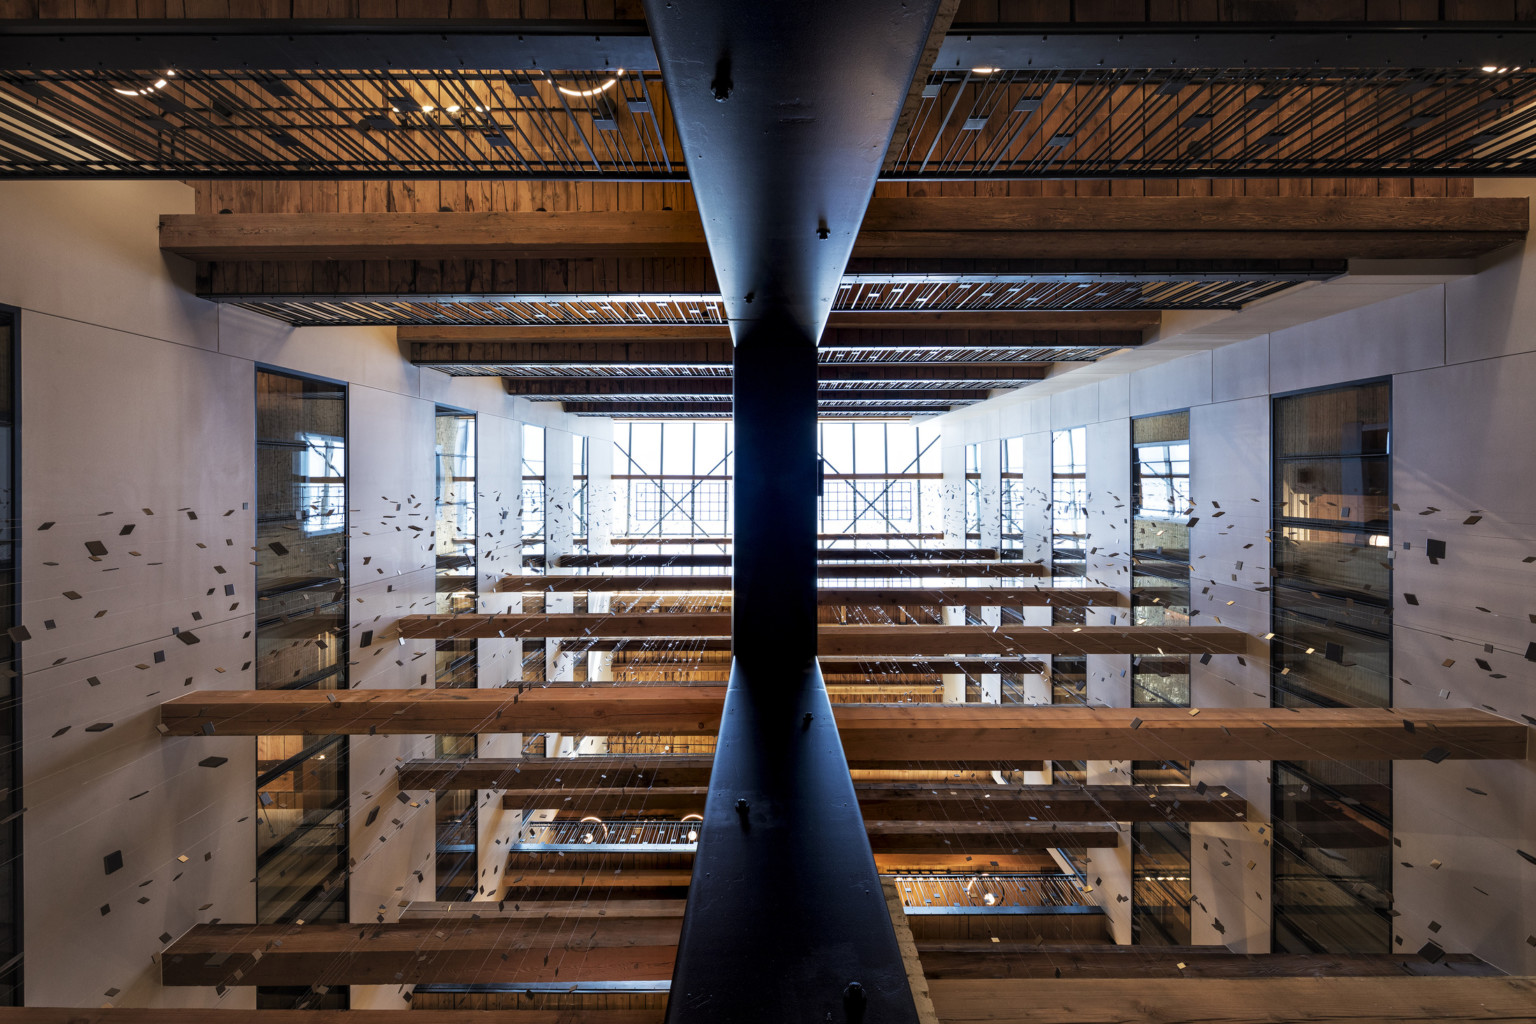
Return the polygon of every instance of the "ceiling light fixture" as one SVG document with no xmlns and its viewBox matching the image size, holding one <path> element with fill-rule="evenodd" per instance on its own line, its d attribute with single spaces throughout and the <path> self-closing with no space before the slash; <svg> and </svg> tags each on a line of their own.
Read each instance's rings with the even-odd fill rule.
<svg viewBox="0 0 1536 1024">
<path fill-rule="evenodd" d="M 624 69 L 619 68 L 614 76 L 595 88 L 583 90 L 572 89 L 557 85 L 557 90 L 566 95 L 576 97 L 584 97 L 596 95 L 605 92 L 615 85 L 619 79 L 624 73 Z"/>
<path fill-rule="evenodd" d="M 165 73 L 167 77 L 158 78 L 151 86 L 140 89 L 127 89 L 112 87 L 115 93 L 126 96 L 147 96 L 158 90 L 163 89 L 168 83 L 168 77 L 174 76 L 174 71 Z"/>
<path fill-rule="evenodd" d="M 984 67 L 975 67 L 971 69 L 971 73 L 977 75 L 990 75 L 997 72 L 998 68 L 982 66 Z"/>
</svg>

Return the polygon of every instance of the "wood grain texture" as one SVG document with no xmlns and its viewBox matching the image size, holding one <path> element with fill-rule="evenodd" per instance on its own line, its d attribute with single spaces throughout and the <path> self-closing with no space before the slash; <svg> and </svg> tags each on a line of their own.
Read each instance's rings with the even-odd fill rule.
<svg viewBox="0 0 1536 1024">
<path fill-rule="evenodd" d="M 834 707 L 848 761 L 862 766 L 1007 762 L 1011 760 L 1081 760 L 1524 759 L 1530 730 L 1522 724 L 1478 709 L 1215 709 L 1192 714 L 1182 709 L 1121 709 L 1050 706 L 845 704 Z M 571 688 L 471 690 L 209 691 L 179 697 L 160 705 L 161 726 L 165 735 L 446 734 L 555 731 L 577 735 L 713 733 L 718 727 L 724 688 L 705 686 L 632 686 L 600 689 Z"/>
<path fill-rule="evenodd" d="M 853 249 L 853 258 L 944 259 L 1008 259 L 1027 252 L 1033 259 L 1263 259 L 1476 257 L 1523 238 L 1528 226 L 1528 200 L 1495 198 L 1333 197 L 949 197 L 872 199 Z M 580 259 L 630 256 L 698 259 L 708 255 L 701 222 L 692 211 L 568 211 L 553 212 L 165 215 L 160 220 L 161 249 L 197 261 L 247 260 Z"/>
<path fill-rule="evenodd" d="M 670 979 L 681 920 L 677 918 L 490 919 L 381 924 L 195 925 L 161 954 L 162 983 L 169 986 L 258 985 L 562 982 Z"/>
<path fill-rule="evenodd" d="M 1203 1024 L 1275 1024 L 1280 1021 L 1367 1024 L 1437 1024 L 1472 1022 L 1530 1023 L 1536 1003 L 1536 978 L 1430 978 L 1388 977 L 1380 978 L 1173 979 L 1037 980 L 982 981 L 970 980 L 930 981 L 930 990 L 940 1018 L 948 1024 L 1164 1024 L 1196 1018 Z"/>
<path fill-rule="evenodd" d="M 1242 954 L 1217 946 L 1155 947 L 1142 946 L 1046 947 L 961 941 L 923 944 L 919 949 L 927 976 L 942 980 L 1028 978 L 1096 979 L 1133 978 L 1401 977 L 1405 975 L 1458 977 L 1501 976 L 1500 972 L 1470 954 L 1448 954 L 1434 964 L 1415 954 L 1356 955 Z"/>
</svg>

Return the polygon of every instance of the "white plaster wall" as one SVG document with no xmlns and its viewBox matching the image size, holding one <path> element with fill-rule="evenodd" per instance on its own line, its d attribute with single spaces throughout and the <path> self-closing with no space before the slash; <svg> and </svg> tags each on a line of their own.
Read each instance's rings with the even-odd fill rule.
<svg viewBox="0 0 1536 1024">
<path fill-rule="evenodd" d="M 158 216 L 192 211 L 192 191 L 177 183 L 69 183 L 0 184 L 0 302 L 22 309 L 22 619 L 32 635 L 22 646 L 25 921 L 28 1002 L 33 1005 L 252 1007 L 252 989 L 161 989 L 155 957 L 167 942 L 201 920 L 250 921 L 255 912 L 254 742 L 248 738 L 161 738 L 154 727 L 159 702 L 195 690 L 253 686 L 254 383 L 257 364 L 349 382 L 352 626 L 352 686 L 403 688 L 430 684 L 430 644 L 361 644 L 365 629 L 378 635 L 401 614 L 430 610 L 432 599 L 433 410 L 438 401 L 481 414 L 481 589 L 520 564 L 520 423 L 571 424 L 557 408 L 507 396 L 494 378 L 452 378 L 405 363 L 390 329 L 297 329 L 191 296 L 191 265 L 157 250 Z M 429 793 L 396 800 L 395 769 L 401 760 L 432 753 L 431 737 L 354 737 L 351 743 L 352 908 L 355 921 L 397 916 L 399 901 L 431 894 L 433 817 Z M 516 677 L 520 651 L 506 641 L 484 653 L 491 686 Z M 353 988 L 353 1006 L 405 1007 L 395 987 Z M 121 850 L 124 869 L 106 875 L 102 858 Z M 97 539 L 109 552 L 95 562 L 83 545 Z"/>
<path fill-rule="evenodd" d="M 1387 376 L 1393 385 L 1394 615 L 1394 702 L 1403 707 L 1479 707 L 1536 725 L 1536 664 L 1526 658 L 1536 618 L 1536 265 L 1528 245 L 1500 252 L 1475 276 L 1414 289 L 1382 288 L 1383 301 L 1312 319 L 1288 315 L 1288 326 L 1125 374 L 1040 396 L 997 399 L 938 422 L 953 447 L 1037 429 L 1090 426 L 1090 491 L 1098 491 L 1100 466 L 1127 463 L 1128 441 L 1116 452 L 1128 417 L 1188 407 L 1191 411 L 1192 489 L 1200 520 L 1191 533 L 1195 623 L 1229 625 L 1252 635 L 1249 655 L 1215 657 L 1191 666 L 1192 703 L 1197 707 L 1268 707 L 1269 459 L 1271 394 Z M 1536 866 L 1519 852 L 1536 855 L 1536 764 L 1446 760 L 1395 764 L 1394 936 L 1400 949 L 1413 952 L 1432 939 L 1448 951 L 1471 951 L 1510 973 L 1536 973 Z M 1256 953 L 1269 949 L 1269 763 L 1199 762 L 1195 780 L 1232 788 L 1250 801 L 1248 825 L 1192 827 L 1195 939 Z M 1536 183 L 1479 182 L 1479 195 L 1534 195 Z M 1094 699 L 1121 700 L 1112 672 L 1091 672 Z M 1111 518 L 1094 493 L 1090 547 Z M 1096 878 L 1117 876 L 1120 850 L 1095 860 Z M 1448 557 L 1433 565 L 1423 553 L 1428 538 L 1446 541 Z M 1048 481 L 1048 448 L 1030 448 Z"/>
</svg>

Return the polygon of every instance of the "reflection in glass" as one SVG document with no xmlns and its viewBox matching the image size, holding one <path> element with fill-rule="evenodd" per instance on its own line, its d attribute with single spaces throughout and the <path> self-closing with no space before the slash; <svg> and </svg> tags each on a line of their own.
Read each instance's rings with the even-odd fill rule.
<svg viewBox="0 0 1536 1024">
<path fill-rule="evenodd" d="M 435 530 L 436 544 L 436 614 L 458 614 L 478 610 L 477 534 L 477 420 L 474 414 L 441 407 L 436 410 L 435 460 L 436 464 Z M 437 790 L 434 800 L 436 827 L 437 900 L 473 899 L 477 867 L 476 846 L 477 818 L 474 790 Z M 440 688 L 475 688 L 478 684 L 478 640 L 458 638 L 435 641 L 435 687 Z M 475 755 L 475 736 L 438 735 L 434 738 L 437 757 L 466 757 Z M 575 449 L 584 456 L 585 444 Z"/>
<path fill-rule="evenodd" d="M 20 649 L 7 630 L 18 625 L 16 503 L 18 445 L 15 389 L 17 360 L 16 317 L 11 310 L 0 308 L 0 600 L 4 609 L 4 622 L 0 629 L 0 735 L 10 738 L 10 752 L 0 756 L 0 1006 L 22 1006 L 23 961 L 22 886 L 21 871 L 22 838 Z"/>
<path fill-rule="evenodd" d="M 1132 550 L 1131 621 L 1136 626 L 1181 627 L 1190 625 L 1190 514 L 1193 508 L 1190 485 L 1189 413 L 1182 411 L 1132 420 Z M 1132 707 L 1188 707 L 1190 701 L 1189 656 L 1147 653 L 1131 659 Z"/>
<path fill-rule="evenodd" d="M 1136 822 L 1132 827 L 1132 940 L 1135 944 L 1187 946 L 1191 944 L 1191 911 L 1190 836 L 1186 825 L 1170 822 Z"/>
<path fill-rule="evenodd" d="M 1385 707 L 1391 705 L 1390 385 L 1382 382 L 1274 399 L 1273 564 L 1271 666 L 1272 704 L 1281 707 Z M 1274 764 L 1274 949 L 1278 952 L 1383 953 L 1391 949 L 1391 764 L 1383 761 L 1280 763 Z"/>
<path fill-rule="evenodd" d="M 343 689 L 347 687 L 347 407 L 345 386 L 273 371 L 258 371 L 256 379 L 257 597 L 255 684 L 258 689 Z M 257 737 L 257 923 L 345 919 L 347 882 L 347 739 L 343 736 L 290 736 Z"/>
</svg>

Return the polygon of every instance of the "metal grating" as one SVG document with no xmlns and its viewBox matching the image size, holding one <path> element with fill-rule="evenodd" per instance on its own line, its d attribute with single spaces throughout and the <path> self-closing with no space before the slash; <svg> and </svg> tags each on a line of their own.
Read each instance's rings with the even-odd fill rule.
<svg viewBox="0 0 1536 1024">
<path fill-rule="evenodd" d="M 500 296 L 451 295 L 429 296 L 358 295 L 337 297 L 293 295 L 289 296 L 243 296 L 224 300 L 296 326 L 399 326 L 404 325 L 517 326 L 581 325 L 590 326 L 677 324 L 725 326 L 724 310 L 716 296 L 614 295 Z"/>
<path fill-rule="evenodd" d="M 561 180 L 687 180 L 659 73 L 584 71 L 243 71 L 148 70 L 133 72 L 73 71 L 9 71 L 0 77 L 0 178 L 52 176 L 298 178 L 348 179 L 430 177 Z"/>
<path fill-rule="evenodd" d="M 1115 275 L 1071 275 L 1069 280 L 1041 279 L 1018 275 L 951 276 L 909 284 L 847 283 L 839 290 L 836 311 L 936 311 L 969 312 L 1011 310 L 1069 311 L 1090 310 L 1193 310 L 1236 309 L 1290 287 L 1299 281 L 1332 278 L 1335 272 L 1316 272 L 1233 278 L 1223 275 L 1172 280 L 1123 279 Z M 438 326 L 503 326 L 569 324 L 726 324 L 717 296 L 379 296 L 245 295 L 222 299 L 295 326 L 425 325 Z"/>
<path fill-rule="evenodd" d="M 911 132 L 900 151 L 888 155 L 884 178 L 999 179 L 1321 176 L 1529 175 L 1536 171 L 1536 67 L 1479 69 L 1268 70 L 1251 68 L 950 71 L 931 75 Z"/>
<path fill-rule="evenodd" d="M 0 177 L 324 178 L 331 179 L 410 178 L 687 181 L 687 174 L 659 72 L 628 70 L 211 70 L 148 68 L 135 71 L 11 69 L 0 74 Z M 1536 175 L 1536 68 L 1398 69 L 1098 68 L 933 73 L 904 146 L 887 156 L 886 179 L 1136 179 L 1170 177 Z"/>
</svg>

